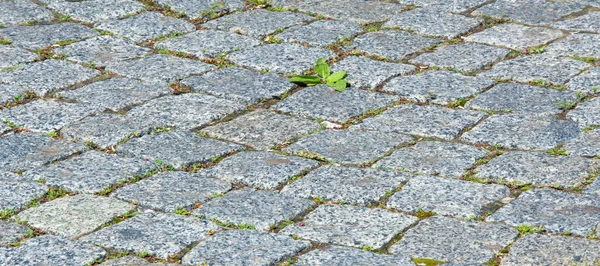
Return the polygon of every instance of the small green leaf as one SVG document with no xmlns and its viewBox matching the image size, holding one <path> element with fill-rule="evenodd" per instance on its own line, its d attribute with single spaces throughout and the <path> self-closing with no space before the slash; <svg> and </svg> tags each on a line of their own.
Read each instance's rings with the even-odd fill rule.
<svg viewBox="0 0 600 266">
<path fill-rule="evenodd" d="M 322 78 L 326 78 L 329 77 L 331 71 L 329 66 L 326 64 L 316 64 L 314 68 L 315 72 Z"/>
<path fill-rule="evenodd" d="M 335 87 L 335 82 L 331 82 L 329 81 L 325 84 L 330 87 Z"/>
<path fill-rule="evenodd" d="M 315 76 L 295 76 L 289 79 L 292 82 L 296 82 L 310 84 L 317 84 L 321 83 L 321 81 L 319 77 Z"/>
<path fill-rule="evenodd" d="M 347 84 L 347 80 L 343 79 L 336 82 L 335 83 L 335 89 L 340 92 L 342 92 L 346 90 Z"/>
<path fill-rule="evenodd" d="M 336 82 L 344 78 L 346 74 L 346 72 L 342 72 L 344 71 L 340 72 L 336 72 L 331 75 L 328 77 L 327 78 L 327 82 Z"/>
<path fill-rule="evenodd" d="M 318 60 L 317 58 L 316 65 L 324 64 L 327 64 L 326 59 L 324 58 L 319 58 Z"/>
</svg>

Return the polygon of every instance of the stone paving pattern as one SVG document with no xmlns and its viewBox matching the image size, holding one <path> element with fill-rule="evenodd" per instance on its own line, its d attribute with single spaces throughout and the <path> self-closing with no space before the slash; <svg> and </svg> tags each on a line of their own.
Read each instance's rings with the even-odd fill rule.
<svg viewBox="0 0 600 266">
<path fill-rule="evenodd" d="M 596 0 L 266 0 L 0 0 L 0 265 L 228 265 L 349 265 L 600 265 L 600 3 Z M 324 85 L 309 87 L 288 82 L 290 75 L 314 74 L 313 66 L 318 57 L 327 59 L 332 71 L 346 71 L 349 87 L 342 93 Z"/>
</svg>

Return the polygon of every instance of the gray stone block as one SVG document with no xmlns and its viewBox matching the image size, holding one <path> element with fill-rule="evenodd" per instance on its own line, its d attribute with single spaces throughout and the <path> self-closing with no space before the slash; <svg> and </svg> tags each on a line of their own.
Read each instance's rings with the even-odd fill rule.
<svg viewBox="0 0 600 266">
<path fill-rule="evenodd" d="M 475 33 L 469 36 L 465 37 L 466 41 L 506 47 L 516 50 L 523 51 L 529 48 L 544 45 L 564 35 L 560 30 L 541 27 L 533 27 L 507 23 L 496 25 L 481 32 Z M 510 35 L 510 39 L 506 37 Z"/>
<path fill-rule="evenodd" d="M 569 81 L 566 85 L 568 89 L 582 92 L 595 94 L 600 93 L 600 67 L 592 67 L 586 71 L 576 76 Z"/>
<path fill-rule="evenodd" d="M 48 5 L 48 8 L 52 9 L 73 19 L 88 23 L 93 23 L 103 21 L 114 20 L 143 11 L 145 7 L 142 3 L 132 0 L 87 0 L 85 1 L 76 1 L 78 2 L 69 1 L 53 2 Z"/>
<path fill-rule="evenodd" d="M 337 19 L 348 20 L 358 23 L 365 24 L 377 22 L 382 22 L 388 19 L 394 15 L 400 13 L 407 6 L 394 3 L 377 1 L 355 0 L 341 0 L 339 1 L 304 1 L 298 6 L 301 11 L 323 15 L 323 16 Z"/>
<path fill-rule="evenodd" d="M 99 33 L 82 25 L 74 23 L 61 23 L 57 24 L 42 25 L 26 26 L 21 26 L 5 28 L 0 28 L 0 35 L 5 39 L 11 40 L 13 45 L 32 50 L 43 48 L 55 44 L 60 41 L 77 41 L 88 38 L 98 36 Z"/>
<path fill-rule="evenodd" d="M 8 180 L 0 180 L 0 211 L 5 210 L 20 210 L 27 206 L 31 200 L 41 197 L 48 192 L 48 187 L 44 185 L 38 183 L 30 182 L 24 182 Z"/>
<path fill-rule="evenodd" d="M 0 105 L 4 105 L 8 103 L 14 102 L 16 100 L 20 97 L 25 95 L 27 92 L 24 88 L 10 85 L 4 85 L 0 84 Z"/>
<path fill-rule="evenodd" d="M 600 47 L 598 47 L 597 43 L 600 42 L 600 34 L 580 33 L 570 35 L 566 38 L 548 45 L 547 49 L 547 53 L 557 55 L 576 57 L 589 57 L 600 58 Z"/>
<path fill-rule="evenodd" d="M 474 7 L 479 6 L 487 2 L 487 0 L 465 0 L 457 1 L 435 0 L 403 0 L 402 3 L 415 5 L 430 9 L 439 9 L 456 13 L 461 13 L 466 11 Z"/>
<path fill-rule="evenodd" d="M 26 241 L 18 247 L 12 249 L 0 250 L 0 263 L 4 266 L 42 265 L 53 265 L 76 266 L 90 264 L 105 257 L 107 252 L 98 247 L 78 241 L 50 235 L 43 235 Z"/>
<path fill-rule="evenodd" d="M 600 33 L 600 12 L 591 12 L 584 15 L 574 18 L 556 22 L 552 24 L 552 26 L 561 29 L 565 30 L 580 31 L 585 31 L 589 32 Z M 596 3 L 599 5 L 600 7 L 600 3 Z"/>
<path fill-rule="evenodd" d="M 326 246 L 326 247 L 309 252 L 301 255 L 295 265 L 301 266 L 324 265 L 350 266 L 361 265 L 399 266 L 415 266 L 414 262 L 410 260 L 410 258 L 403 256 L 393 256 L 385 255 L 353 248 L 334 246 Z"/>
<path fill-rule="evenodd" d="M 0 2 L 0 24 L 5 25 L 12 25 L 23 24 L 30 21 L 47 22 L 53 19 L 53 14 L 48 10 L 28 0 L 8 0 Z"/>
<path fill-rule="evenodd" d="M 473 12 L 474 15 L 485 15 L 496 18 L 506 18 L 527 24 L 541 24 L 550 23 L 570 14 L 581 10 L 585 7 L 581 5 L 564 2 L 551 2 L 543 0 L 524 0 L 520 1 L 508 0 L 500 0 L 488 5 L 486 5 L 478 9 Z"/>
<path fill-rule="evenodd" d="M 337 20 L 320 20 L 305 26 L 294 26 L 275 36 L 278 39 L 287 42 L 294 42 L 302 44 L 308 44 L 312 46 L 319 46 L 324 47 L 339 41 L 355 36 L 362 31 L 360 24 L 351 21 Z"/>
<path fill-rule="evenodd" d="M 568 154 L 572 154 L 589 157 L 593 157 L 600 156 L 600 129 L 595 129 L 588 132 L 583 132 L 577 137 L 572 139 L 565 143 L 564 147 Z"/>
<path fill-rule="evenodd" d="M 362 88 L 375 89 L 386 81 L 396 76 L 409 74 L 416 70 L 416 67 L 406 64 L 397 64 L 374 60 L 366 57 L 358 57 L 352 56 L 346 58 L 332 66 L 332 72 L 343 71 L 348 73 L 346 77 L 352 88 Z"/>
<path fill-rule="evenodd" d="M 470 43 L 464 44 L 442 46 L 431 53 L 424 53 L 415 58 L 410 60 L 410 62 L 420 64 L 443 68 L 449 68 L 456 69 L 463 72 L 471 72 L 476 71 L 501 60 L 510 52 L 510 50 L 486 45 Z"/>
<path fill-rule="evenodd" d="M 171 0 L 158 0 L 157 3 L 166 7 L 170 8 L 176 12 L 184 13 L 188 17 L 193 19 L 202 18 L 208 18 L 210 19 L 213 14 L 224 12 L 230 12 L 237 11 L 243 9 L 245 5 L 243 0 Z"/>
<path fill-rule="evenodd" d="M 510 252 L 506 255 L 502 261 L 503 265 L 511 266 L 526 265 L 551 265 L 556 263 L 577 264 L 593 264 L 600 261 L 600 253 L 596 252 L 600 249 L 600 243 L 594 240 L 562 236 L 551 236 L 539 234 L 528 234 L 516 241 L 512 246 Z"/>
<path fill-rule="evenodd" d="M 0 48 L 0 71 L 5 68 L 14 67 L 25 63 L 29 63 L 34 61 L 38 59 L 38 56 L 34 53 L 33 53 L 21 48 L 7 45 L 2 45 Z M 2 2 L 1 4 L 6 2 Z"/>
<path fill-rule="evenodd" d="M 108 260 L 101 264 L 99 265 L 102 266 L 174 266 L 179 264 L 156 263 L 151 263 L 141 258 L 134 256 L 130 255 L 128 256 L 123 257 L 116 259 Z"/>
<path fill-rule="evenodd" d="M 600 125 L 600 98 L 595 98 L 588 101 L 578 104 L 575 109 L 571 110 L 567 114 L 567 118 L 575 121 L 579 123 L 580 127 L 593 126 Z"/>
<path fill-rule="evenodd" d="M 130 39 L 136 42 L 141 42 L 175 34 L 188 33 L 196 30 L 196 27 L 192 24 L 184 20 L 165 16 L 157 12 L 147 12 L 120 20 L 109 21 L 96 24 L 95 28 L 111 32 Z"/>
<path fill-rule="evenodd" d="M 429 47 L 442 42 L 441 40 L 421 36 L 403 31 L 393 30 L 380 30 L 382 31 L 370 32 L 356 37 L 353 41 L 350 49 L 360 51 L 372 55 L 384 57 L 393 60 L 401 60 L 406 56 L 425 49 Z"/>
<path fill-rule="evenodd" d="M 435 8 L 416 8 L 393 16 L 382 26 L 385 28 L 393 28 L 397 27 L 406 30 L 411 30 L 423 35 L 439 37 L 443 37 L 451 39 L 468 32 L 482 23 L 484 19 L 478 18 L 471 18 L 446 12 L 444 10 Z"/>
<path fill-rule="evenodd" d="M 155 48 L 160 49 L 167 49 L 171 51 L 183 52 L 197 57 L 201 59 L 213 58 L 219 56 L 227 54 L 231 52 L 252 47 L 262 43 L 258 40 L 242 35 L 236 33 L 213 30 L 200 30 L 182 36 L 165 40 L 155 44 Z"/>
<path fill-rule="evenodd" d="M 590 194 L 598 196 L 600 196 L 600 179 L 599 179 L 596 177 L 595 181 L 594 181 L 583 190 L 583 193 Z"/>
<path fill-rule="evenodd" d="M 4 221 L 0 221 L 0 247 L 9 247 L 13 243 L 18 242 L 27 235 L 29 230 L 26 226 L 22 225 L 12 222 Z"/>
<path fill-rule="evenodd" d="M 60 132 L 62 137 L 78 141 L 82 143 L 90 143 L 102 149 L 108 149 L 123 142 L 132 136 L 147 133 L 148 129 L 139 123 L 130 119 L 126 116 L 118 114 L 104 113 L 94 116 L 89 116 L 79 121 L 70 124 L 62 128 Z"/>
<path fill-rule="evenodd" d="M 206 28 L 235 32 L 254 37 L 259 38 L 275 33 L 277 30 L 286 28 L 304 23 L 313 19 L 312 17 L 299 13 L 295 13 L 286 11 L 282 12 L 273 12 L 262 9 L 256 9 L 247 11 L 224 16 L 207 22 L 203 24 Z"/>
<path fill-rule="evenodd" d="M 142 57 L 150 54 L 152 50 L 144 47 L 136 46 L 132 41 L 118 37 L 108 36 L 99 36 L 51 50 L 54 54 L 65 55 L 67 59 L 73 61 L 84 64 L 92 64 L 96 66 L 105 66 L 110 63 L 114 62 L 127 60 Z"/>
</svg>

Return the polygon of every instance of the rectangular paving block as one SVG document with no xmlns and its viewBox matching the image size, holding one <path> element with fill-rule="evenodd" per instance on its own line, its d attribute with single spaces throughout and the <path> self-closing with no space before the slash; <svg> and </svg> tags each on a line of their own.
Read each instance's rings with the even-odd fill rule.
<svg viewBox="0 0 600 266">
<path fill-rule="evenodd" d="M 499 24 L 480 32 L 475 33 L 464 38 L 465 41 L 505 47 L 516 50 L 523 51 L 533 47 L 544 45 L 564 35 L 560 30 L 553 29 L 542 27 L 533 27 L 509 23 L 505 23 L 503 24 Z M 510 39 L 506 37 L 510 35 Z"/>
<path fill-rule="evenodd" d="M 68 139 L 74 140 L 103 149 L 108 149 L 125 141 L 131 137 L 143 134 L 148 133 L 149 129 L 139 122 L 135 121 L 124 115 L 108 113 L 104 113 L 94 116 L 89 116 L 81 120 L 72 123 L 62 128 L 60 132 L 61 136 Z"/>
<path fill-rule="evenodd" d="M 272 34 L 279 30 L 304 23 L 314 19 L 311 17 L 304 14 L 285 11 L 283 12 L 274 12 L 263 9 L 255 9 L 247 11 L 231 14 L 204 23 L 203 26 L 212 29 L 236 32 L 256 38 L 261 38 L 267 35 Z"/>
<path fill-rule="evenodd" d="M 150 54 L 153 50 L 143 47 L 137 46 L 133 41 L 123 38 L 106 35 L 100 36 L 53 49 L 52 53 L 59 55 L 64 55 L 68 60 L 83 64 L 92 64 L 95 66 L 105 66 L 110 63 L 143 57 Z"/>
<path fill-rule="evenodd" d="M 5 210 L 20 210 L 26 207 L 34 199 L 44 196 L 49 190 L 47 186 L 34 182 L 28 182 L 17 180 L 8 180 L 0 178 L 0 211 Z M 0 232 L 0 242 L 2 242 L 2 237 Z M 0 173 L 0 175 L 6 175 L 1 173 Z"/>
<path fill-rule="evenodd" d="M 179 264 L 161 263 L 152 263 L 142 258 L 132 255 L 127 255 L 129 256 L 119 257 L 121 258 L 107 260 L 101 264 L 99 265 L 102 266 L 174 266 Z"/>
<path fill-rule="evenodd" d="M 375 60 L 365 57 L 350 56 L 336 63 L 331 67 L 333 72 L 343 71 L 347 73 L 346 78 L 352 88 L 361 89 L 359 88 L 375 89 L 387 80 L 396 76 L 410 74 L 417 69 L 416 67 L 408 64 L 401 64 L 384 62 Z"/>
<path fill-rule="evenodd" d="M 8 0 L 0 2 L 0 24 L 5 25 L 14 25 L 23 24 L 29 21 L 47 22 L 53 19 L 53 14 L 47 9 L 28 0 Z"/>
<path fill-rule="evenodd" d="M 556 22 L 552 24 L 553 27 L 565 30 L 580 31 L 587 31 L 589 32 L 600 33 L 600 12 L 591 12 L 578 17 L 577 17 Z M 600 3 L 596 4 L 600 5 Z"/>
<path fill-rule="evenodd" d="M 145 7 L 142 3 L 132 0 L 88 0 L 84 1 L 79 1 L 75 2 L 71 1 L 67 1 L 53 2 L 48 5 L 48 8 L 52 9 L 73 19 L 87 23 L 93 23 L 103 21 L 114 20 L 143 11 Z"/>
<path fill-rule="evenodd" d="M 600 49 L 597 44 L 600 40 L 599 34 L 581 33 L 578 33 L 570 35 L 566 38 L 548 45 L 547 52 L 550 54 L 566 56 L 577 57 L 589 57 L 600 58 Z"/>
<path fill-rule="evenodd" d="M 369 54 L 382 57 L 393 60 L 401 60 L 406 56 L 417 52 L 434 45 L 443 42 L 439 39 L 429 38 L 399 30 L 380 30 L 382 31 L 371 32 L 361 35 L 355 38 L 352 43 L 351 50 L 355 50 Z"/>
<path fill-rule="evenodd" d="M 571 90 L 577 91 L 594 94 L 600 93 L 600 67 L 592 67 L 584 72 L 572 78 L 569 82 L 565 84 L 568 89 Z"/>
<path fill-rule="evenodd" d="M 430 9 L 439 9 L 456 13 L 461 13 L 466 11 L 470 9 L 481 5 L 489 1 L 486 0 L 465 0 L 457 1 L 435 0 L 403 0 L 402 3 L 414 5 L 419 6 Z"/>
<path fill-rule="evenodd" d="M 471 72 L 476 71 L 501 60 L 510 53 L 510 50 L 502 48 L 479 44 L 469 43 L 464 44 L 448 45 L 437 48 L 434 52 L 422 54 L 410 60 L 411 63 L 421 64 L 435 67 L 455 69 L 464 72 Z"/>
<path fill-rule="evenodd" d="M 376 1 L 358 0 L 339 0 L 337 1 L 304 1 L 297 7 L 302 11 L 318 14 L 326 17 L 343 20 L 349 20 L 358 23 L 365 24 L 377 22 L 382 22 L 390 18 L 390 17 L 403 11 L 406 6 L 397 3 Z"/>
<path fill-rule="evenodd" d="M 240 0 L 170 0 L 156 0 L 157 3 L 177 12 L 183 13 L 188 17 L 193 19 L 202 18 L 211 18 L 212 15 L 224 12 L 231 12 L 240 10 L 245 7 L 244 1 Z"/>
<path fill-rule="evenodd" d="M 0 105 L 5 105 L 5 104 L 14 102 L 21 98 L 27 94 L 27 91 L 22 87 L 10 85 L 4 85 L 0 84 Z"/>
<path fill-rule="evenodd" d="M 25 63 L 29 63 L 34 61 L 34 60 L 38 59 L 38 55 L 34 53 L 18 47 L 7 45 L 2 45 L 0 48 L 0 70 L 11 67 L 14 67 Z"/>
<path fill-rule="evenodd" d="M 75 240 L 49 235 L 43 235 L 28 240 L 24 242 L 18 247 L 4 250 L 0 248 L 0 262 L 5 266 L 40 265 L 53 265 L 76 266 L 91 264 L 98 260 L 102 259 L 108 254 L 102 248 Z"/>
<path fill-rule="evenodd" d="M 567 114 L 567 118 L 575 121 L 579 123 L 580 127 L 593 126 L 600 125 L 600 98 L 595 98 L 588 101 L 583 102 L 579 104 L 572 110 Z"/>
<path fill-rule="evenodd" d="M 500 0 L 491 4 L 483 6 L 472 13 L 475 15 L 485 15 L 496 18 L 506 18 L 527 24 L 544 24 L 553 22 L 572 13 L 582 10 L 584 6 L 575 3 L 563 2 L 557 2 L 542 0 L 522 0 L 518 1 L 510 0 Z"/>
<path fill-rule="evenodd" d="M 417 8 L 392 16 L 388 21 L 383 24 L 382 28 L 398 28 L 406 30 L 410 30 L 422 35 L 438 37 L 443 37 L 451 39 L 468 32 L 482 23 L 484 19 L 478 18 L 472 18 L 447 12 L 445 10 L 436 8 Z"/>
<path fill-rule="evenodd" d="M 517 240 L 512 246 L 509 253 L 502 259 L 502 264 L 507 266 L 530 265 L 551 265 L 555 263 L 569 263 L 585 265 L 597 263 L 600 259 L 600 253 L 596 252 L 600 249 L 600 243 L 596 240 L 570 237 L 566 236 L 551 236 L 539 234 L 528 234 Z"/>
<path fill-rule="evenodd" d="M 279 34 L 275 35 L 276 38 L 285 42 L 291 42 L 303 44 L 307 44 L 313 46 L 319 46 L 324 47 L 346 39 L 355 36 L 362 31 L 360 24 L 351 21 L 339 20 L 320 20 L 307 25 L 301 25 L 292 27 Z"/>
<path fill-rule="evenodd" d="M 201 59 L 213 58 L 224 55 L 237 50 L 245 49 L 262 44 L 259 40 L 239 34 L 231 32 L 227 32 L 215 30 L 200 30 L 178 37 L 172 38 L 156 43 L 154 47 L 157 49 L 167 49 L 171 51 L 181 52 L 195 56 Z"/>
<path fill-rule="evenodd" d="M 335 246 L 327 246 L 320 249 L 317 249 L 301 255 L 298 259 L 296 265 L 302 266 L 319 265 L 333 265 L 342 266 L 365 265 L 398 266 L 413 266 L 414 262 L 409 258 L 405 256 L 393 256 L 375 253 L 354 248 Z"/>
<path fill-rule="evenodd" d="M 120 20 L 108 21 L 95 24 L 94 27 L 98 29 L 114 33 L 114 34 L 128 38 L 136 42 L 141 42 L 175 34 L 188 33 L 196 30 L 196 27 L 192 24 L 184 20 L 171 17 L 165 16 L 158 12 L 148 12 L 133 16 Z"/>
<path fill-rule="evenodd" d="M 23 48 L 33 50 L 44 48 L 48 46 L 53 45 L 60 41 L 79 41 L 88 38 L 98 36 L 99 33 L 85 26 L 74 23 L 68 22 L 66 23 L 50 24 L 27 26 L 21 26 L 4 28 L 0 28 L 0 35 L 4 39 L 11 40 L 13 45 Z"/>
<path fill-rule="evenodd" d="M 600 129 L 595 129 L 588 132 L 583 132 L 577 137 L 572 139 L 565 143 L 566 144 L 562 147 L 566 150 L 568 154 L 572 154 L 589 157 L 593 157 L 600 156 Z"/>
<path fill-rule="evenodd" d="M 11 244 L 18 242 L 27 236 L 30 229 L 23 225 L 13 222 L 4 221 L 0 221 L 0 248 L 5 247 L 10 247 Z"/>
</svg>

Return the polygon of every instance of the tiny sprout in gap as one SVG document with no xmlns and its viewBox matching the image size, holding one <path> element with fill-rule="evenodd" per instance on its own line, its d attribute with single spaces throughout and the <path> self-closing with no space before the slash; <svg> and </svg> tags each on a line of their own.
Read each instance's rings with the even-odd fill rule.
<svg viewBox="0 0 600 266">
<path fill-rule="evenodd" d="M 297 83 L 305 84 L 308 86 L 314 86 L 320 84 L 326 84 L 327 86 L 335 88 L 337 91 L 341 92 L 345 91 L 348 84 L 347 80 L 345 79 L 346 73 L 342 71 L 340 72 L 331 73 L 330 67 L 327 63 L 325 58 L 319 58 L 316 62 L 314 69 L 318 76 L 301 75 L 297 75 L 290 78 L 290 82 Z"/>
</svg>

